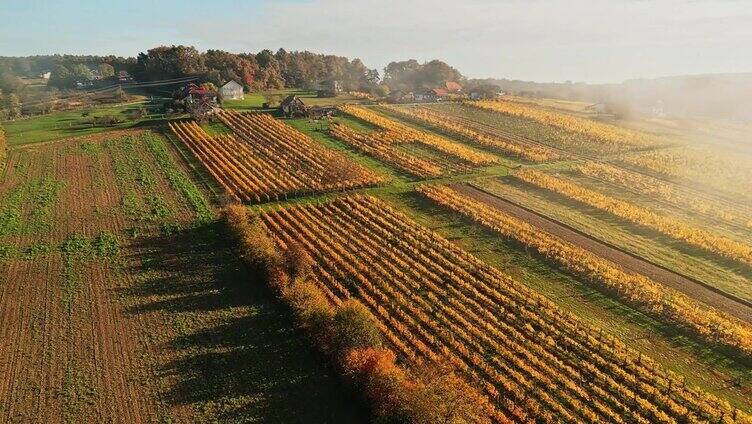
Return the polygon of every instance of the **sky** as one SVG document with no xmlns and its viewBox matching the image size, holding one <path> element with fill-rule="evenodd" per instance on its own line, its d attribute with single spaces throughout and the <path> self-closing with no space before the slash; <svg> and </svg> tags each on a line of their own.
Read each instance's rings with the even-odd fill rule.
<svg viewBox="0 0 752 424">
<path fill-rule="evenodd" d="M 191 44 L 200 50 L 219 49 L 235 52 L 255 52 L 264 49 L 306 50 L 361 58 L 368 67 L 382 69 L 389 61 L 413 58 L 424 62 L 438 57 L 459 69 L 465 76 L 478 78 L 493 77 L 549 82 L 553 81 L 620 82 L 626 79 L 709 73 L 752 72 L 752 0 L 560 0 L 280 0 L 214 1 L 187 0 L 72 1 L 0 0 L 0 57 L 58 53 L 133 56 L 156 45 Z"/>
</svg>

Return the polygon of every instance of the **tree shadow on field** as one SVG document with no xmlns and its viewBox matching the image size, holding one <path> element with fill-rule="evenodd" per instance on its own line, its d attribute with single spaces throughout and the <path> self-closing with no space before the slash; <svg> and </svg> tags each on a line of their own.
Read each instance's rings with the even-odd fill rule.
<svg viewBox="0 0 752 424">
<path fill-rule="evenodd" d="M 301 333 L 295 330 L 291 317 L 287 311 L 260 281 L 255 281 L 223 241 L 225 236 L 217 223 L 181 231 L 170 236 L 162 236 L 138 240 L 125 262 L 133 265 L 129 272 L 141 276 L 137 285 L 128 289 L 126 295 L 135 297 L 137 304 L 128 310 L 132 314 L 157 313 L 166 317 L 163 332 L 169 335 L 169 341 L 164 347 L 167 351 L 157 373 L 170 382 L 163 395 L 170 406 L 191 406 L 195 414 L 191 421 L 290 423 L 348 423 L 365 421 L 363 412 L 349 396 L 323 358 L 315 352 Z"/>
</svg>

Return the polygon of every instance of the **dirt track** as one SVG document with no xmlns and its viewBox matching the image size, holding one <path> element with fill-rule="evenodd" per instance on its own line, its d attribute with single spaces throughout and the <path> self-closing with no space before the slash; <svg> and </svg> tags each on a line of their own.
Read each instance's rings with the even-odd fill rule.
<svg viewBox="0 0 752 424">
<path fill-rule="evenodd" d="M 718 291 L 699 282 L 666 269 L 588 236 L 552 219 L 536 213 L 498 196 L 487 193 L 469 185 L 457 184 L 451 187 L 463 194 L 488 204 L 510 215 L 521 219 L 547 232 L 596 254 L 617 264 L 628 271 L 641 274 L 685 294 L 695 299 L 747 322 L 752 323 L 752 308 L 749 303 L 725 293 Z"/>
</svg>

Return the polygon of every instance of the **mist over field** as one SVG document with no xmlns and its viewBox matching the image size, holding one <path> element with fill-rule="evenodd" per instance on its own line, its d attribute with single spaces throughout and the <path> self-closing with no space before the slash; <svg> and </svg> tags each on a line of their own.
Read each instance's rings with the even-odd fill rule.
<svg viewBox="0 0 752 424">
<path fill-rule="evenodd" d="M 0 423 L 348 424 L 687 423 L 752 424 L 752 8 L 749 0 L 212 0 L 102 2 L 97 0 L 0 0 Z"/>
</svg>

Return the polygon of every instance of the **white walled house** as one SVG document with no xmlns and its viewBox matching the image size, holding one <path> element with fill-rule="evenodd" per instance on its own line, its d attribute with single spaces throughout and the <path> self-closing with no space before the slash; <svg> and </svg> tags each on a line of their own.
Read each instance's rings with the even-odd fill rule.
<svg viewBox="0 0 752 424">
<path fill-rule="evenodd" d="M 220 87 L 220 95 L 223 100 L 240 100 L 244 99 L 244 95 L 243 86 L 235 81 L 231 80 Z"/>
</svg>

